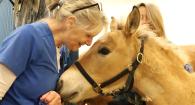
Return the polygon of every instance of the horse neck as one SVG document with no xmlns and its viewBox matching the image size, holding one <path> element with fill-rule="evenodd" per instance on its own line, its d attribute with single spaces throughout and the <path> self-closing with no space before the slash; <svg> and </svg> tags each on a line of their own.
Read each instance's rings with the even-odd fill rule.
<svg viewBox="0 0 195 105">
<path fill-rule="evenodd" d="M 195 82 L 194 84 L 195 78 L 195 74 L 191 74 L 186 71 L 182 68 L 185 63 L 185 58 L 184 58 L 177 54 L 179 52 L 174 50 L 176 49 L 165 43 L 161 44 L 157 42 L 159 41 L 152 42 L 151 43 L 149 39 L 145 44 L 144 49 L 144 58 L 142 64 L 139 65 L 138 69 L 135 74 L 135 76 L 134 89 L 143 97 L 152 101 L 150 105 L 181 105 L 192 105 L 184 103 L 187 102 L 192 103 L 194 98 L 191 99 L 190 97 L 195 97 L 194 93 L 195 89 L 194 90 Z M 178 99 L 169 98 L 171 97 L 177 98 Z M 188 95 L 190 94 L 191 96 Z M 186 101 L 181 101 L 184 100 Z"/>
<path fill-rule="evenodd" d="M 146 42 L 144 46 L 144 57 L 143 62 L 140 67 L 144 73 L 148 74 L 151 76 L 162 78 L 169 76 L 174 76 L 182 80 L 184 80 L 188 78 L 188 74 L 184 69 L 184 64 L 189 62 L 186 61 L 186 57 L 178 54 L 183 53 L 178 50 L 180 49 L 176 47 L 165 41 L 165 40 L 153 38 L 149 38 Z M 150 74 L 155 74 L 153 75 Z M 175 75 L 172 75 L 173 74 Z"/>
</svg>

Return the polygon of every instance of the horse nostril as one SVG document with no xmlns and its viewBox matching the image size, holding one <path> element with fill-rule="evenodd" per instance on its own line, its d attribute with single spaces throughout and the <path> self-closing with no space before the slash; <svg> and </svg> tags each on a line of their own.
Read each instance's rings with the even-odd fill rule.
<svg viewBox="0 0 195 105">
<path fill-rule="evenodd" d="M 59 92 L 60 92 L 61 89 L 63 85 L 63 81 L 61 80 L 59 80 L 57 84 L 56 91 Z"/>
</svg>

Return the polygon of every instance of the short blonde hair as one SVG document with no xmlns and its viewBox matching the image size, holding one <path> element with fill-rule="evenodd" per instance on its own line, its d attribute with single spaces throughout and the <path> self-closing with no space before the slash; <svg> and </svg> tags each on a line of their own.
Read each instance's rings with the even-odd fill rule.
<svg viewBox="0 0 195 105">
<path fill-rule="evenodd" d="M 147 3 L 140 3 L 139 5 L 138 3 L 138 8 L 143 6 L 144 7 L 146 8 L 147 14 L 147 18 L 148 18 L 150 23 L 148 24 L 150 24 L 153 31 L 160 37 L 166 38 L 165 34 L 164 25 L 163 19 L 159 9 L 156 5 L 149 3 L 145 4 Z"/>
<path fill-rule="evenodd" d="M 65 18 L 69 16 L 74 16 L 78 19 L 77 20 L 76 24 L 81 26 L 84 27 L 90 28 L 91 30 L 98 29 L 102 28 L 107 25 L 107 22 L 105 17 L 103 13 L 100 8 L 101 8 L 99 4 L 96 2 L 92 0 L 65 0 L 65 1 L 60 7 L 57 11 L 55 15 L 55 18 L 60 21 Z"/>
</svg>

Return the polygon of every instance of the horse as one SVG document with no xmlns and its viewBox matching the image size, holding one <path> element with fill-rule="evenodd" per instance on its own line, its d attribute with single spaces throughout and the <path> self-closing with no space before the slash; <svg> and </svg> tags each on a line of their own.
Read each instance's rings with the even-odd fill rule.
<svg viewBox="0 0 195 105">
<path fill-rule="evenodd" d="M 178 47 L 182 47 L 180 48 L 183 49 L 185 53 L 189 56 L 190 62 L 189 62 L 192 66 L 194 72 L 195 70 L 195 58 L 194 60 L 195 56 L 195 45 L 182 45 Z"/>
<path fill-rule="evenodd" d="M 60 78 L 58 86 L 59 90 L 58 90 L 62 97 L 64 101 L 76 102 L 97 96 L 100 94 L 103 95 L 111 94 L 127 86 L 127 82 L 129 75 L 133 68 L 135 68 L 133 90 L 142 96 L 146 101 L 146 105 L 195 105 L 195 92 L 194 85 L 195 77 L 194 73 L 189 73 L 184 69 L 183 65 L 187 62 L 189 62 L 188 56 L 185 52 L 175 45 L 167 41 L 155 36 L 157 35 L 148 28 L 143 26 L 139 26 L 140 16 L 138 8 L 134 7 L 132 11 L 128 16 L 127 23 L 124 30 L 120 31 L 119 30 L 112 32 L 108 33 L 97 41 L 79 60 L 62 74 Z M 116 79 L 112 79 L 125 70 L 129 70 L 125 74 Z M 107 86 L 105 81 L 109 81 L 112 80 L 111 82 L 107 83 Z M 134 65 L 136 61 L 137 63 L 136 68 Z"/>
</svg>

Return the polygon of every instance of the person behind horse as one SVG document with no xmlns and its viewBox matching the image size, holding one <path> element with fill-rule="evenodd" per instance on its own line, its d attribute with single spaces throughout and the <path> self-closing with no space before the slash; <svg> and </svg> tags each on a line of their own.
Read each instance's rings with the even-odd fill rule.
<svg viewBox="0 0 195 105">
<path fill-rule="evenodd" d="M 158 7 L 155 5 L 151 3 L 141 3 L 137 5 L 139 9 L 141 18 L 139 19 L 141 19 L 140 22 L 141 25 L 149 25 L 149 26 L 158 36 L 159 37 L 166 38 L 164 27 L 164 24 L 162 16 Z"/>
<path fill-rule="evenodd" d="M 163 19 L 161 13 L 158 7 L 155 5 L 151 3 L 141 3 L 137 5 L 139 6 L 138 7 L 140 12 L 141 17 L 140 24 L 143 25 L 149 25 L 149 26 L 156 34 L 157 35 L 159 36 L 157 37 L 165 38 L 167 40 L 166 38 L 164 25 L 163 22 L 164 24 Z M 193 66 L 192 68 L 191 64 L 188 64 L 184 65 L 185 70 L 189 71 L 187 72 L 192 72 L 193 70 Z M 190 50 L 186 48 L 188 48 L 188 46 L 181 46 L 181 50 L 182 48 L 185 52 L 186 50 L 186 53 L 190 53 L 187 55 L 190 55 L 192 51 L 191 52 L 187 50 Z M 190 63 L 192 62 L 188 62 L 186 63 Z"/>
<path fill-rule="evenodd" d="M 46 18 L 34 23 L 24 25 L 18 28 L 9 36 L 4 40 L 0 46 L 0 105 L 41 105 L 45 104 L 50 105 L 61 105 L 61 100 L 60 95 L 56 92 L 54 90 L 56 86 L 56 83 L 61 73 L 65 70 L 58 71 L 56 52 L 56 47 L 64 46 L 67 50 L 66 55 L 71 55 L 72 52 L 77 52 L 79 48 L 83 45 L 91 45 L 92 39 L 96 35 L 106 26 L 106 22 L 98 3 L 92 0 L 67 0 L 64 4 L 60 6 L 55 16 Z M 76 56 L 69 64 L 76 60 Z"/>
</svg>

